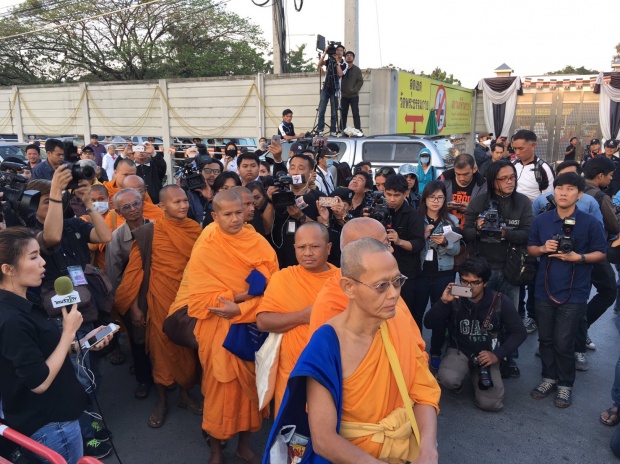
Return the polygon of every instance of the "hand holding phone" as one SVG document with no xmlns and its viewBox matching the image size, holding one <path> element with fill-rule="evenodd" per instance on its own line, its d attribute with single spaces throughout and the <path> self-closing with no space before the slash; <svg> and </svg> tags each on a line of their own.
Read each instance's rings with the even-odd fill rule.
<svg viewBox="0 0 620 464">
<path fill-rule="evenodd" d="M 473 294 L 472 288 L 468 286 L 464 286 L 455 284 L 453 284 L 450 289 L 450 294 L 453 296 L 458 297 L 462 297 L 471 298 Z"/>
<path fill-rule="evenodd" d="M 117 332 L 121 328 L 117 324 L 111 323 L 106 326 L 102 326 L 92 331 L 80 340 L 80 344 L 83 349 L 91 349 L 95 351 L 101 348 L 109 343 L 112 335 Z"/>
</svg>

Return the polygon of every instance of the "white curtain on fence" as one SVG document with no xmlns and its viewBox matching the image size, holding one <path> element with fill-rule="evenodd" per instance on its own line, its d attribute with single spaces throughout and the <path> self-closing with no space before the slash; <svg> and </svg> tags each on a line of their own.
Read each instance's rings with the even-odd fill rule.
<svg viewBox="0 0 620 464">
<path fill-rule="evenodd" d="M 505 103 L 505 116 L 501 133 L 494 134 L 495 137 L 504 136 L 509 136 L 510 128 L 514 119 L 516 111 L 517 93 L 521 88 L 521 81 L 520 77 L 516 77 L 511 85 L 505 90 L 501 92 L 496 92 L 490 88 L 484 79 L 480 80 L 478 86 L 483 92 L 483 101 L 485 125 L 489 133 L 495 133 L 494 125 L 493 104 L 500 105 Z"/>
<path fill-rule="evenodd" d="M 604 84 L 603 79 L 604 73 L 600 72 L 595 83 L 600 85 L 599 104 L 599 120 L 603 137 L 607 140 L 612 139 L 620 139 L 620 130 L 613 137 L 611 133 L 610 118 L 610 101 L 620 102 L 620 90 L 613 87 L 609 84 Z"/>
</svg>

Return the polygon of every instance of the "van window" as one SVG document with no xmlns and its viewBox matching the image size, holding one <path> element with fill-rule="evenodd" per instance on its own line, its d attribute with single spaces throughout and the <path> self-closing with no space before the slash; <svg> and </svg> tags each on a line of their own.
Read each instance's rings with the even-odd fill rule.
<svg viewBox="0 0 620 464">
<path fill-rule="evenodd" d="M 340 161 L 346 153 L 348 145 L 347 144 L 343 142 L 339 142 L 330 140 L 328 143 L 328 146 L 337 146 L 338 150 L 336 151 L 338 152 L 337 161 Z"/>
<path fill-rule="evenodd" d="M 364 142 L 362 148 L 362 158 L 364 161 L 379 162 L 417 163 L 418 153 L 425 145 L 415 142 Z"/>
</svg>

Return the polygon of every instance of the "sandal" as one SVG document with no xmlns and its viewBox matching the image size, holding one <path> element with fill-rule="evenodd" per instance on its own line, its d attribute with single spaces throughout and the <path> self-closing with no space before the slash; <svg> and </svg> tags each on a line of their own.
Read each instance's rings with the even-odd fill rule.
<svg viewBox="0 0 620 464">
<path fill-rule="evenodd" d="M 167 414 L 167 407 L 156 406 L 156 407 L 151 414 L 147 422 L 148 426 L 152 428 L 158 428 L 162 427 L 165 421 Z"/>
<path fill-rule="evenodd" d="M 617 406 L 613 406 L 602 412 L 599 421 L 603 424 L 607 426 L 616 426 L 620 421 L 620 415 Z M 607 419 L 603 418 L 603 414 L 607 413 Z"/>
<path fill-rule="evenodd" d="M 125 356 L 122 352 L 120 348 L 121 347 L 116 347 L 109 355 L 110 363 L 113 365 L 122 365 L 125 361 Z"/>
<path fill-rule="evenodd" d="M 192 413 L 198 415 L 203 415 L 203 403 L 196 400 L 191 397 L 188 402 L 178 401 L 177 405 L 179 408 L 186 409 Z"/>
<path fill-rule="evenodd" d="M 151 385 L 142 383 L 138 385 L 138 386 L 134 392 L 134 397 L 137 399 L 146 399 L 148 396 L 150 392 Z"/>
</svg>

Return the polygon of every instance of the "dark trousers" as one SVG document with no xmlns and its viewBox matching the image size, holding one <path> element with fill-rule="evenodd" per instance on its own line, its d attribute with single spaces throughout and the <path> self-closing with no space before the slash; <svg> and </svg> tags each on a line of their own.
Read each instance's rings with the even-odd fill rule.
<svg viewBox="0 0 620 464">
<path fill-rule="evenodd" d="M 560 305 L 546 299 L 535 299 L 538 324 L 539 346 L 542 363 L 542 376 L 544 380 L 557 381 L 558 386 L 572 387 L 575 379 L 575 367 L 574 354 L 575 340 L 580 321 L 586 312 L 586 303 L 569 303 Z"/>
<path fill-rule="evenodd" d="M 414 302 L 413 306 L 409 308 L 416 323 L 422 333 L 423 325 L 423 317 L 427 307 L 430 298 L 431 307 L 441 296 L 448 284 L 455 281 L 455 273 L 453 272 L 447 275 L 437 275 L 433 276 L 421 275 L 415 278 L 415 287 Z M 445 337 L 446 325 L 433 329 L 431 338 L 430 349 L 431 356 L 440 356 L 445 342 Z"/>
<path fill-rule="evenodd" d="M 597 293 L 587 304 L 586 313 L 580 322 L 579 328 L 576 339 L 575 351 L 581 353 L 586 351 L 585 347 L 588 328 L 614 303 L 616 296 L 616 286 L 615 275 L 611 264 L 606 262 L 593 264 L 591 279 L 592 285 L 596 288 Z"/>
<path fill-rule="evenodd" d="M 359 96 L 351 97 L 346 97 L 342 96 L 341 99 L 341 128 L 342 130 L 346 129 L 347 125 L 346 126 L 347 121 L 349 105 L 350 105 L 353 117 L 354 127 L 361 131 L 361 122 L 359 112 Z"/>
<path fill-rule="evenodd" d="M 124 324 L 125 324 L 133 358 L 136 380 L 140 384 L 153 384 L 152 368 L 150 358 L 146 351 L 145 344 L 140 344 L 134 343 L 134 329 L 129 310 L 123 317 Z"/>
<path fill-rule="evenodd" d="M 520 286 L 519 301 L 518 311 L 520 315 L 523 319 L 526 315 L 527 310 L 527 316 L 537 322 L 535 307 L 535 277 L 534 282 L 530 284 Z M 538 260 L 536 263 L 536 269 L 538 272 Z"/>
<path fill-rule="evenodd" d="M 330 104 L 331 114 L 330 127 L 330 131 L 335 133 L 337 128 L 338 110 L 338 99 L 334 91 L 323 89 L 321 92 L 318 113 L 318 117 L 317 128 L 319 132 L 323 132 L 325 124 L 325 115 L 328 101 Z"/>
</svg>

